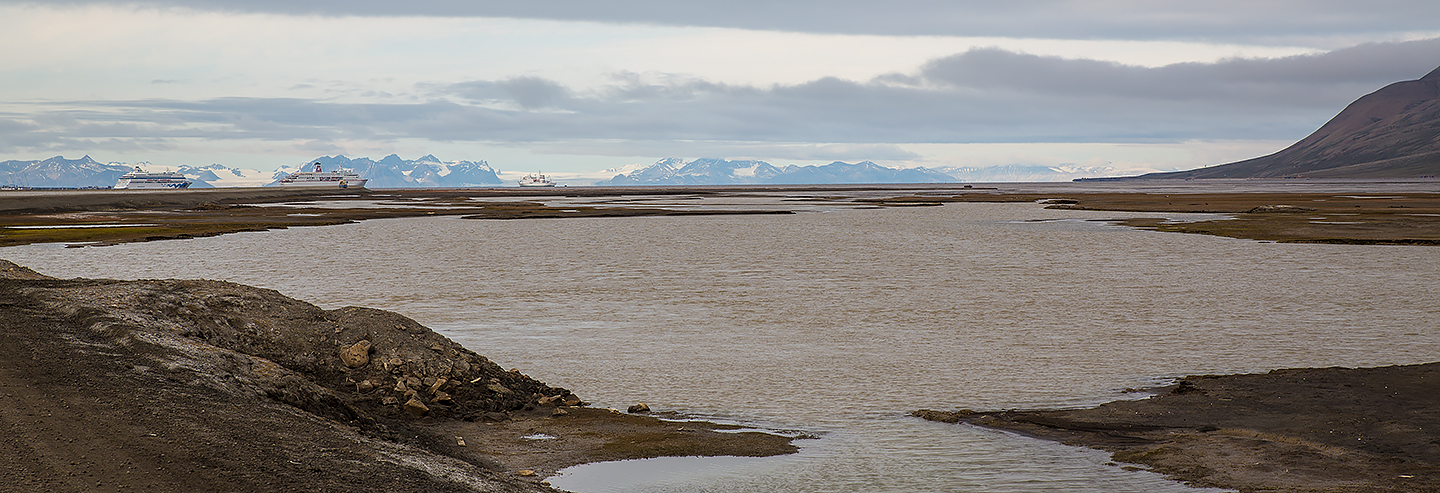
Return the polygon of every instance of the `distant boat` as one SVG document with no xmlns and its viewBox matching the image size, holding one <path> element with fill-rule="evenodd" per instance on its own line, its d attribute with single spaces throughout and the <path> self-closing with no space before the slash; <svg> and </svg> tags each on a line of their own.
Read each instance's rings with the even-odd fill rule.
<svg viewBox="0 0 1440 493">
<path fill-rule="evenodd" d="M 330 187 L 335 188 L 363 188 L 368 181 L 351 170 L 341 169 L 337 171 L 323 172 L 321 163 L 315 162 L 313 171 L 298 171 L 278 180 L 278 186 Z"/>
<path fill-rule="evenodd" d="M 177 172 L 148 173 L 137 165 L 132 171 L 121 176 L 112 189 L 184 189 L 189 187 L 194 181 Z"/>
<path fill-rule="evenodd" d="M 557 185 L 545 175 L 541 174 L 530 174 L 520 179 L 518 182 L 520 187 L 554 187 Z"/>
</svg>

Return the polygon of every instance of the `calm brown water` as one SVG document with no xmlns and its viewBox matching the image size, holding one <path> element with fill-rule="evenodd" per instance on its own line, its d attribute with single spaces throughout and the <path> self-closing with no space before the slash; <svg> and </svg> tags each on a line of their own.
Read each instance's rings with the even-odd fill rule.
<svg viewBox="0 0 1440 493">
<path fill-rule="evenodd" d="M 795 456 L 766 459 L 667 459 L 575 468 L 552 480 L 575 491 L 1195 491 L 1147 473 L 1122 471 L 1100 453 L 975 428 L 924 422 L 904 416 L 917 408 L 978 409 L 1085 406 L 1125 397 L 1121 389 L 1151 385 L 1185 374 L 1251 372 L 1299 366 L 1370 366 L 1434 361 L 1440 349 L 1440 290 L 1431 289 L 1440 272 L 1433 248 L 1281 244 L 1132 230 L 1083 219 L 1123 217 L 1121 213 L 1044 210 L 1032 204 L 954 204 L 938 207 L 867 210 L 810 206 L 791 216 L 640 218 L 515 221 L 478 221 L 444 218 L 369 221 L 361 224 L 85 249 L 41 245 L 0 249 L 1 257 L 59 277 L 215 278 L 272 288 L 328 308 L 359 304 L 401 312 L 496 360 L 610 408 L 644 401 L 653 408 L 820 435 Z"/>
</svg>

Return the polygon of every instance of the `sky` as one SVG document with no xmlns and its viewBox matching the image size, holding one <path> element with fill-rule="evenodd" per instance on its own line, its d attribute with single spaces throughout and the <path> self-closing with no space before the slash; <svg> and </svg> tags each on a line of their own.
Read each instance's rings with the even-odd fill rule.
<svg viewBox="0 0 1440 493">
<path fill-rule="evenodd" d="M 1440 2 L 1323 0 L 1168 2 L 1143 1 L 737 0 L 725 2 L 549 0 L 532 2 L 456 0 L 157 0 L 138 2 L 94 0 L 0 1 L 0 154 L 0 160 L 90 156 L 102 162 L 148 162 L 160 166 L 220 164 L 263 171 L 325 155 L 483 160 L 510 174 L 540 170 L 559 177 L 606 178 L 600 170 L 675 158 L 761 159 L 776 165 L 871 161 L 890 167 L 980 167 L 1015 164 L 1109 166 L 1126 173 L 1188 169 L 1270 154 L 1306 136 L 1358 97 L 1394 82 L 1417 79 L 1440 65 Z"/>
</svg>

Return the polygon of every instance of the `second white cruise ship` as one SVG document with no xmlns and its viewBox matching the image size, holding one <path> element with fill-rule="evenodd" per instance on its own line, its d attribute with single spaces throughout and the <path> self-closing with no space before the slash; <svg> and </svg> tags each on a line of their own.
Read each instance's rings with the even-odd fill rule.
<svg viewBox="0 0 1440 493">
<path fill-rule="evenodd" d="M 180 173 L 171 171 L 156 173 L 147 172 L 136 166 L 132 171 L 122 175 L 112 189 L 186 189 L 194 182 Z"/>
<path fill-rule="evenodd" d="M 320 162 L 315 162 L 313 171 L 298 171 L 278 180 L 278 186 L 306 186 L 310 187 L 355 188 L 364 187 L 368 179 L 361 178 L 358 174 L 353 171 L 344 169 L 328 172 L 323 172 Z"/>
</svg>

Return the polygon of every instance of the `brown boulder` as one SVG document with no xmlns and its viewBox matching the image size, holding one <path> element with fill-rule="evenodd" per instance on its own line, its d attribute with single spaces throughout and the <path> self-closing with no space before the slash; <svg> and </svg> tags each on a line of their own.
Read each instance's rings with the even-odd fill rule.
<svg viewBox="0 0 1440 493">
<path fill-rule="evenodd" d="M 369 361 L 369 351 L 371 347 L 370 341 L 366 340 L 362 340 L 350 346 L 345 348 L 340 351 L 340 357 L 347 367 L 352 368 L 358 368 L 366 365 Z"/>
<path fill-rule="evenodd" d="M 411 414 L 418 417 L 424 415 L 429 412 L 429 408 L 421 401 L 417 398 L 411 396 L 411 399 L 404 404 L 404 409 Z"/>
</svg>

